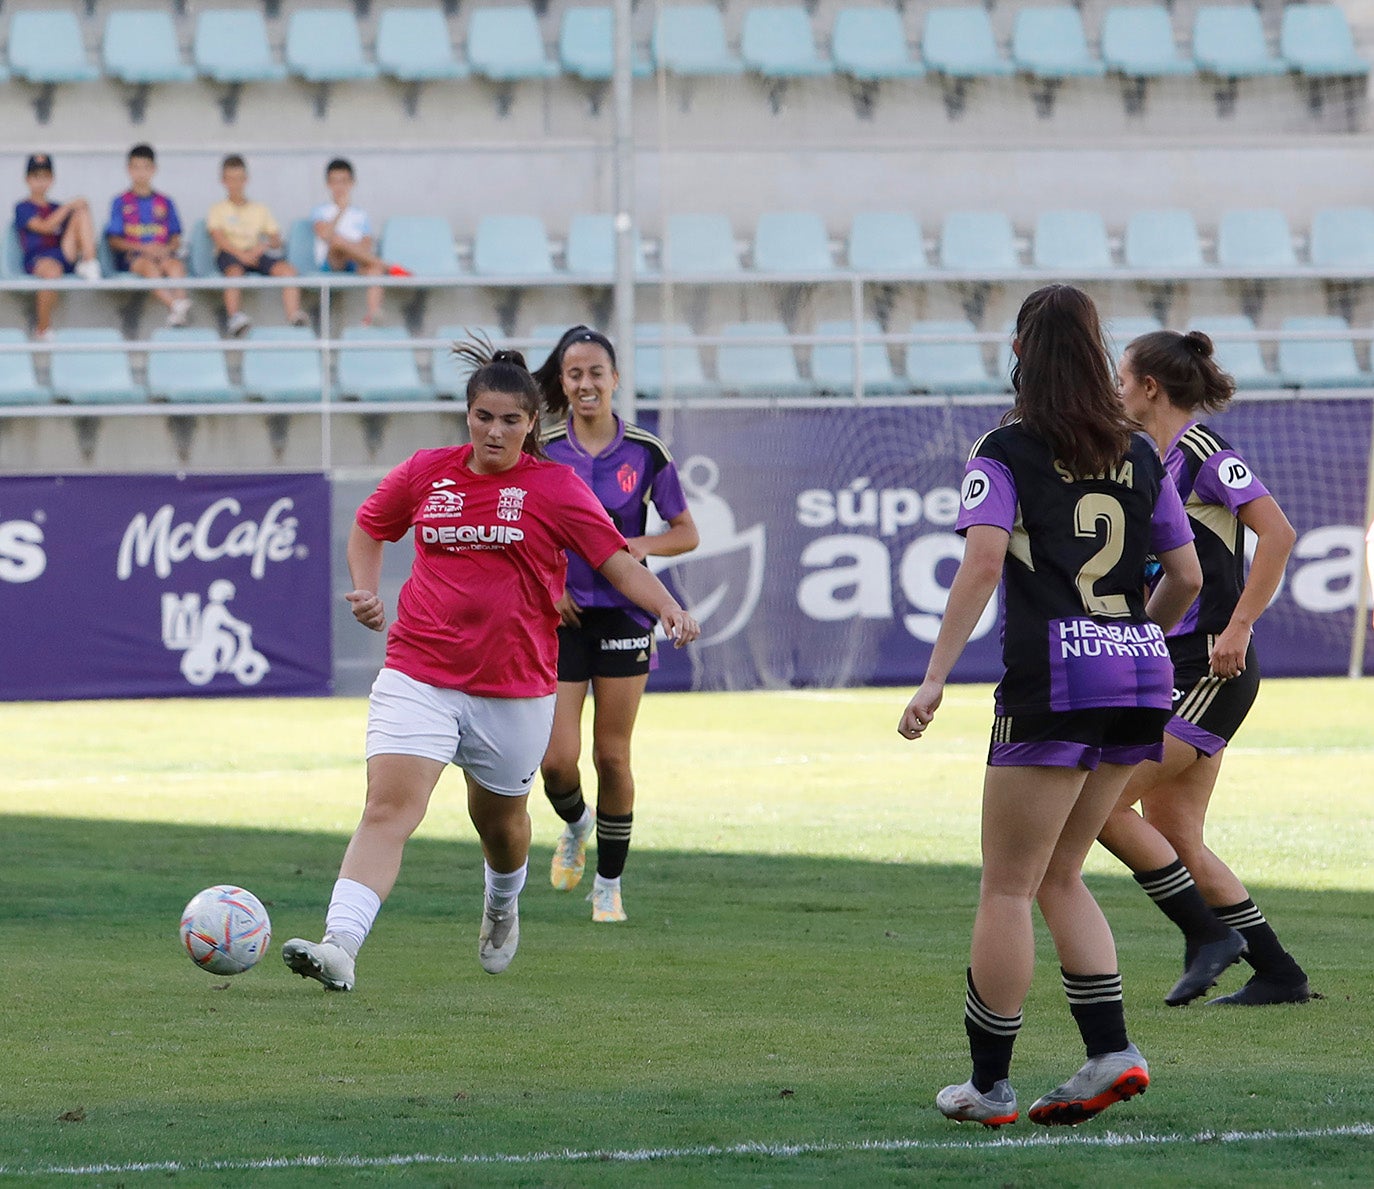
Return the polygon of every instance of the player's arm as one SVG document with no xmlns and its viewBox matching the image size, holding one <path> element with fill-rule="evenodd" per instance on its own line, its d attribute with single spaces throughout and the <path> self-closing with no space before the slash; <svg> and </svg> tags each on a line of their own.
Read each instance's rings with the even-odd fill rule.
<svg viewBox="0 0 1374 1189">
<path fill-rule="evenodd" d="M 1243 590 L 1227 626 L 1217 639 L 1210 658 L 1211 673 L 1228 678 L 1242 671 L 1253 625 L 1269 604 L 1282 581 L 1289 556 L 1296 541 L 1296 532 L 1277 502 L 1271 495 L 1264 495 L 1241 506 L 1236 515 L 1243 525 L 1257 535 L 1255 552 Z"/>
<path fill-rule="evenodd" d="M 655 616 L 662 624 L 666 633 L 678 648 L 698 638 L 701 631 L 695 619 L 682 608 L 659 579 L 637 561 L 627 549 L 619 549 L 597 569 L 622 594 L 644 610 Z"/>
<path fill-rule="evenodd" d="M 636 560 L 642 560 L 648 556 L 673 557 L 686 553 L 696 548 L 699 543 L 699 534 L 689 510 L 684 511 L 667 521 L 668 527 L 660 533 L 627 539 L 627 547 Z"/>
<path fill-rule="evenodd" d="M 942 700 L 944 685 L 1001 579 L 1010 535 L 1003 527 L 989 524 L 974 524 L 967 529 L 965 552 L 951 586 L 946 607 L 922 684 L 908 704 L 899 722 L 898 732 L 908 739 L 918 739 L 931 721 Z"/>
<path fill-rule="evenodd" d="M 1160 552 L 1158 558 L 1162 573 L 1146 605 L 1146 614 L 1166 632 L 1176 625 L 1200 593 L 1202 586 L 1202 573 L 1193 542 L 1190 540 L 1176 548 Z"/>
<path fill-rule="evenodd" d="M 354 589 L 344 595 L 350 604 L 355 618 L 364 626 L 376 631 L 382 630 L 386 621 L 384 605 L 377 591 L 380 585 L 383 548 L 384 543 L 372 537 L 355 523 L 352 527 L 346 548 L 346 560 Z"/>
<path fill-rule="evenodd" d="M 64 206 L 57 208 L 47 216 L 35 215 L 25 224 L 25 230 L 44 235 L 55 233 L 60 227 L 65 217 L 68 207 Z"/>
</svg>

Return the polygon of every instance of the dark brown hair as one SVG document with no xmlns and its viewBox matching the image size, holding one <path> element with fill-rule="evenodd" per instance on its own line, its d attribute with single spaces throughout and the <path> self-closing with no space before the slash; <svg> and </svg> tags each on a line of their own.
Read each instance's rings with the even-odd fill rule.
<svg viewBox="0 0 1374 1189">
<path fill-rule="evenodd" d="M 1016 394 L 1014 405 L 1006 420 L 1018 419 L 1033 433 L 1048 444 L 1054 455 L 1076 474 L 1098 474 L 1120 461 L 1127 451 L 1134 427 L 1121 406 L 1110 357 L 1106 348 L 1096 307 L 1086 293 L 1070 285 L 1053 284 L 1035 291 L 1024 300 L 1016 320 L 1017 351 L 1011 377 Z"/>
<path fill-rule="evenodd" d="M 1235 380 L 1219 367 L 1213 357 L 1213 342 L 1205 333 L 1194 330 L 1183 334 L 1162 329 L 1136 338 L 1126 348 L 1132 372 L 1139 378 L 1152 377 L 1174 407 L 1187 411 L 1200 410 L 1209 413 L 1220 412 L 1235 394 Z"/>
<path fill-rule="evenodd" d="M 539 388 L 527 367 L 523 354 L 515 350 L 496 350 L 484 336 L 474 335 L 468 339 L 455 344 L 452 350 L 453 356 L 472 365 L 474 369 L 468 379 L 466 389 L 466 403 L 469 410 L 478 396 L 490 392 L 512 395 L 518 398 L 521 409 L 533 418 L 532 426 L 522 445 L 522 451 L 540 458 L 545 457 L 540 442 L 540 426 L 541 400 Z"/>
<path fill-rule="evenodd" d="M 542 394 L 545 406 L 553 417 L 564 417 L 569 409 L 569 402 L 563 388 L 561 376 L 564 356 L 571 346 L 578 343 L 593 343 L 606 351 L 613 371 L 617 367 L 615 350 L 609 339 L 603 334 L 584 325 L 577 325 L 564 332 L 558 343 L 542 365 L 532 374 Z"/>
</svg>

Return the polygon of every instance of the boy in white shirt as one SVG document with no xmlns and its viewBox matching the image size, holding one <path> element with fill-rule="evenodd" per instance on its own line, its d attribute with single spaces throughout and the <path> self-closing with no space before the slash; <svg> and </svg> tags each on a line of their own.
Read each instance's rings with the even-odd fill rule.
<svg viewBox="0 0 1374 1189">
<path fill-rule="evenodd" d="M 388 266 L 374 251 L 375 243 L 370 219 L 365 211 L 350 204 L 355 181 L 353 166 L 347 159 L 335 158 L 326 166 L 326 182 L 332 200 L 319 205 L 312 211 L 311 219 L 315 234 L 315 259 L 321 271 L 350 272 L 373 276 L 388 275 L 407 276 L 409 271 L 397 265 Z M 366 292 L 366 315 L 362 324 L 371 326 L 379 321 L 383 292 L 382 287 L 369 287 Z"/>
</svg>

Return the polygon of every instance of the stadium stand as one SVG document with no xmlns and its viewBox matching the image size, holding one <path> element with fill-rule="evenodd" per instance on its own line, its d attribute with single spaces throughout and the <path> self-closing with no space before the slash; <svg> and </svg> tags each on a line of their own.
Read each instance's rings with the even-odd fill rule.
<svg viewBox="0 0 1374 1189">
<path fill-rule="evenodd" d="M 421 380 L 413 351 L 367 345 L 387 342 L 408 341 L 410 336 L 401 328 L 375 327 L 348 327 L 341 334 L 342 339 L 351 345 L 342 347 L 338 352 L 336 370 L 338 391 L 341 396 L 365 402 L 418 401 L 430 398 L 434 393 Z"/>
<path fill-rule="evenodd" d="M 1214 339 L 1214 357 L 1218 365 L 1234 378 L 1238 389 L 1272 389 L 1280 384 L 1279 378 L 1265 363 L 1259 342 L 1254 339 L 1229 339 L 1221 336 L 1237 334 L 1254 335 L 1256 328 L 1254 322 L 1247 315 L 1214 315 L 1193 317 L 1188 327 L 1207 334 Z"/>
<path fill-rule="evenodd" d="M 322 376 L 320 355 L 314 347 L 316 341 L 310 329 L 291 327 L 254 327 L 247 334 L 247 347 L 242 356 L 242 387 L 248 395 L 272 403 L 313 403 L 321 400 Z M 299 344 L 303 350 L 256 351 L 251 348 L 262 343 L 281 344 Z"/>
<path fill-rule="evenodd" d="M 366 58 L 357 24 L 352 15 L 345 10 L 329 9 L 298 9 L 290 13 L 283 56 L 289 73 L 315 86 L 315 115 L 321 119 L 326 114 L 331 84 L 374 79 L 378 73 L 376 65 Z"/>
<path fill-rule="evenodd" d="M 107 18 L 102 50 L 102 63 L 106 74 L 130 86 L 129 105 L 131 123 L 143 123 L 149 87 L 156 84 L 191 82 L 195 77 L 195 70 L 182 60 L 176 32 L 170 13 L 154 10 L 113 10 Z"/>
<path fill-rule="evenodd" d="M 1278 371 L 1284 384 L 1299 388 L 1330 388 L 1367 387 L 1374 379 L 1370 372 L 1359 367 L 1354 344 L 1349 335 L 1350 328 L 1344 317 L 1329 316 L 1292 316 L 1283 319 L 1281 327 L 1284 332 L 1331 332 L 1331 339 L 1302 339 L 1280 340 L 1278 347 Z"/>
<path fill-rule="evenodd" d="M 55 330 L 55 342 L 60 345 L 52 352 L 50 384 L 56 399 L 77 404 L 105 404 L 138 403 L 146 400 L 147 392 L 134 381 L 130 359 L 119 331 L 106 327 L 71 327 Z M 109 345 L 110 350 L 94 351 L 62 350 L 61 346 Z"/>
<path fill-rule="evenodd" d="M 70 11 L 18 9 L 9 18 L 8 53 L 10 70 L 14 77 L 36 85 L 38 89 L 32 99 L 38 123 L 47 123 L 51 115 L 54 95 L 57 85 L 93 81 L 99 77 L 100 72 L 90 61 L 76 14 Z"/>
<path fill-rule="evenodd" d="M 1058 270 L 1069 276 L 1079 276 L 1112 268 L 1112 255 L 1105 222 L 1097 211 L 1069 210 L 1043 212 L 1037 221 L 1033 238 L 1032 261 L 1036 268 Z"/>
<path fill-rule="evenodd" d="M 663 240 L 662 263 L 664 271 L 680 276 L 692 276 L 735 273 L 742 269 L 730 223 L 724 215 L 676 213 L 669 216 Z"/>
<path fill-rule="evenodd" d="M 852 342 L 816 343 L 811 350 L 811 379 L 817 391 L 826 394 L 838 395 L 852 392 L 854 387 L 856 351 Z M 863 391 L 873 395 L 889 395 L 908 391 L 909 385 L 894 374 L 887 348 L 882 342 L 864 341 L 859 351 Z M 854 336 L 854 323 L 846 321 L 820 321 L 815 328 L 816 335 Z M 882 334 L 880 323 L 876 320 L 867 320 L 860 325 L 860 332 L 866 339 Z"/>
<path fill-rule="evenodd" d="M 149 352 L 147 368 L 147 387 L 151 398 L 174 403 L 203 402 L 226 402 L 242 399 L 243 392 L 230 381 L 224 351 L 179 351 Z M 177 328 L 159 328 L 150 335 L 153 342 L 169 344 L 182 343 L 209 344 L 220 342 L 219 336 L 211 330 L 191 327 Z"/>
<path fill-rule="evenodd" d="M 717 378 L 725 392 L 745 396 L 763 395 L 781 397 L 805 395 L 811 391 L 810 385 L 800 377 L 794 350 L 788 341 L 788 332 L 782 322 L 770 321 L 731 322 L 721 328 L 720 333 L 724 339 L 775 339 L 775 342 L 723 342 L 717 348 Z"/>
<path fill-rule="evenodd" d="M 848 242 L 847 260 L 850 268 L 869 273 L 893 273 L 901 275 L 918 275 L 927 272 L 928 265 L 921 225 L 914 216 L 906 212 L 859 212 L 853 217 Z"/>
<path fill-rule="evenodd" d="M 935 341 L 914 341 L 907 345 L 905 357 L 905 372 L 911 388 L 917 392 L 963 394 L 990 393 L 1002 390 L 1002 380 L 988 373 L 981 346 L 975 342 Z M 945 336 L 975 333 L 973 322 L 962 320 L 924 320 L 913 322 L 909 328 L 910 334 L 918 336 Z"/>
<path fill-rule="evenodd" d="M 707 379 L 698 346 L 689 342 L 692 330 L 685 324 L 673 324 L 667 327 L 656 323 L 642 323 L 636 326 L 635 364 L 636 386 L 639 393 L 648 397 L 660 397 L 670 388 L 677 397 L 690 398 L 712 394 L 717 389 Z"/>
<path fill-rule="evenodd" d="M 32 354 L 26 352 L 0 352 L 0 404 L 19 406 L 48 404 L 52 399 L 51 390 L 37 381 Z M 0 327 L 0 345 L 7 346 L 26 345 L 27 339 L 23 332 L 14 328 Z"/>
<path fill-rule="evenodd" d="M 827 273 L 833 270 L 834 264 L 825 225 L 820 215 L 813 212 L 764 211 L 758 217 L 753 246 L 753 267 L 756 272 L 797 273 Z"/>
<path fill-rule="evenodd" d="M 565 247 L 565 264 L 567 272 L 574 276 L 607 280 L 613 276 L 615 269 L 615 229 L 613 216 L 600 214 L 579 214 L 573 216 L 569 224 Z M 643 274 L 648 268 L 643 238 L 635 231 L 635 272 Z"/>
</svg>

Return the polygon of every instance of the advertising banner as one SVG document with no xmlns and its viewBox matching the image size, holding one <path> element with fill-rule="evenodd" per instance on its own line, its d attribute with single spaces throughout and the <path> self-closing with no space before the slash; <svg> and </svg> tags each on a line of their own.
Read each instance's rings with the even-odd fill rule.
<svg viewBox="0 0 1374 1189">
<path fill-rule="evenodd" d="M 954 529 L 965 458 L 979 436 L 996 425 L 1005 407 L 936 405 L 876 408 L 678 410 L 657 425 L 673 451 L 702 540 L 698 550 L 679 558 L 651 559 L 652 568 L 673 585 L 702 622 L 702 641 L 683 651 L 662 647 L 652 689 L 701 689 L 918 683 L 930 655 L 963 546 Z M 1261 665 L 1269 675 L 1344 674 L 1363 565 L 1363 511 L 1371 422 L 1369 401 L 1302 401 L 1241 402 L 1232 413 L 1208 421 L 1244 455 L 1284 508 L 1299 533 L 1283 586 L 1255 634 Z M 1000 592 L 981 619 L 952 678 L 967 681 L 995 680 L 1000 674 Z"/>
<path fill-rule="evenodd" d="M 277 475 L 121 475 L 0 478 L 0 608 L 7 629 L 0 643 L 0 700 L 169 696 L 325 694 L 331 691 L 329 593 L 330 500 L 327 478 L 316 474 Z"/>
</svg>

